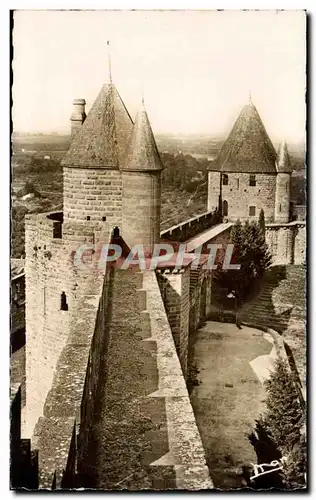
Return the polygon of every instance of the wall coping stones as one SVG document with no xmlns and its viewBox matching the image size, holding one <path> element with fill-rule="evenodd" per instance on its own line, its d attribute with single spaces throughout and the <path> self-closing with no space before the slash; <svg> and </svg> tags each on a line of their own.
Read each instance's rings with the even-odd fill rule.
<svg viewBox="0 0 316 500">
<path fill-rule="evenodd" d="M 285 223 L 269 223 L 264 226 L 268 229 L 272 229 L 276 228 L 285 227 L 302 226 L 306 226 L 306 221 L 291 221 L 293 222 Z"/>
<path fill-rule="evenodd" d="M 204 244 L 211 241 L 214 238 L 223 232 L 231 228 L 234 224 L 232 221 L 227 223 L 222 223 L 212 227 L 192 238 L 187 241 L 187 252 L 193 252 L 197 248 L 201 247 Z"/>
</svg>

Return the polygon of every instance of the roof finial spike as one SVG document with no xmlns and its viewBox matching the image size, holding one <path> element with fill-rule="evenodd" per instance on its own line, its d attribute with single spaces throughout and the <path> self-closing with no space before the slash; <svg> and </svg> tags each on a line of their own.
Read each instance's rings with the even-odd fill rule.
<svg viewBox="0 0 316 500">
<path fill-rule="evenodd" d="M 107 40 L 107 44 L 108 50 L 107 48 L 108 54 L 108 65 L 109 81 L 111 85 L 112 83 L 112 78 L 111 65 L 111 61 L 110 46 L 110 42 L 111 41 Z"/>
<path fill-rule="evenodd" d="M 144 98 L 144 87 L 142 84 L 141 91 L 141 99 L 142 105 L 144 108 L 144 101 L 145 103 Z"/>
<path fill-rule="evenodd" d="M 252 104 L 252 98 L 251 89 L 249 89 L 249 103 Z"/>
</svg>

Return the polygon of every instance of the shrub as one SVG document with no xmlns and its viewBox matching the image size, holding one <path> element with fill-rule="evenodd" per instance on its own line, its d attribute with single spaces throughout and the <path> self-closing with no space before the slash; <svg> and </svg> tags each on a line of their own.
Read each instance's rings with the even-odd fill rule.
<svg viewBox="0 0 316 500">
<path fill-rule="evenodd" d="M 279 451 L 287 460 L 282 472 L 282 476 L 284 487 L 289 489 L 302 488 L 305 484 L 306 460 L 306 441 L 304 427 L 304 423 L 305 415 L 300 403 L 292 375 L 289 371 L 284 361 L 280 357 L 276 361 L 275 368 L 270 377 L 265 383 L 265 388 L 267 393 L 266 406 L 266 410 L 261 419 L 261 423 L 266 432 L 271 438 Z"/>
</svg>

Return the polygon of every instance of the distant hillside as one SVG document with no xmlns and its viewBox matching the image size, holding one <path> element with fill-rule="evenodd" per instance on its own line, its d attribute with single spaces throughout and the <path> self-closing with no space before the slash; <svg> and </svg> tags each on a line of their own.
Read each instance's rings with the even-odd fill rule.
<svg viewBox="0 0 316 500">
<path fill-rule="evenodd" d="M 60 162 L 70 145 L 70 136 L 53 134 L 49 135 L 34 135 L 14 134 L 12 146 L 12 182 L 11 189 L 13 197 L 12 223 L 12 251 L 14 257 L 20 257 L 24 250 L 24 217 L 26 213 L 54 210 L 62 208 L 62 169 Z M 162 200 L 161 219 L 162 229 L 166 229 L 171 226 L 206 211 L 207 205 L 207 170 L 210 163 L 206 156 L 217 154 L 222 142 L 221 138 L 182 136 L 158 136 L 156 141 L 160 144 L 161 158 L 165 168 L 162 174 Z M 306 188 L 304 161 L 304 151 L 294 149 L 293 160 L 294 174 L 292 178 L 291 197 L 294 202 L 299 205 L 305 204 Z M 24 201 L 16 197 L 19 190 L 23 189 L 27 181 L 32 184 L 41 197 Z M 177 149 L 175 153 L 163 152 L 162 142 L 168 146 L 168 141 Z M 179 144 L 182 148 L 179 154 Z M 190 150 L 191 154 L 184 152 Z"/>
</svg>

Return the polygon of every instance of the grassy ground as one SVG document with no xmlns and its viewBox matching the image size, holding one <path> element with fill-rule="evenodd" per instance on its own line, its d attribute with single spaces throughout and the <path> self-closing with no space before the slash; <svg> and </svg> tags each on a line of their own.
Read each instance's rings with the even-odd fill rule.
<svg viewBox="0 0 316 500">
<path fill-rule="evenodd" d="M 193 361 L 199 370 L 198 379 L 200 384 L 194 388 L 191 394 L 191 400 L 204 447 L 210 472 L 216 488 L 226 489 L 242 487 L 242 481 L 238 474 L 241 470 L 241 466 L 251 462 L 256 463 L 256 454 L 248 439 L 247 435 L 251 432 L 255 420 L 263 410 L 265 394 L 264 389 L 251 367 L 249 363 L 259 356 L 270 354 L 272 345 L 263 337 L 263 333 L 257 330 L 244 327 L 240 330 L 234 325 L 225 323 L 207 322 L 205 326 L 198 331 L 193 350 Z"/>
</svg>

